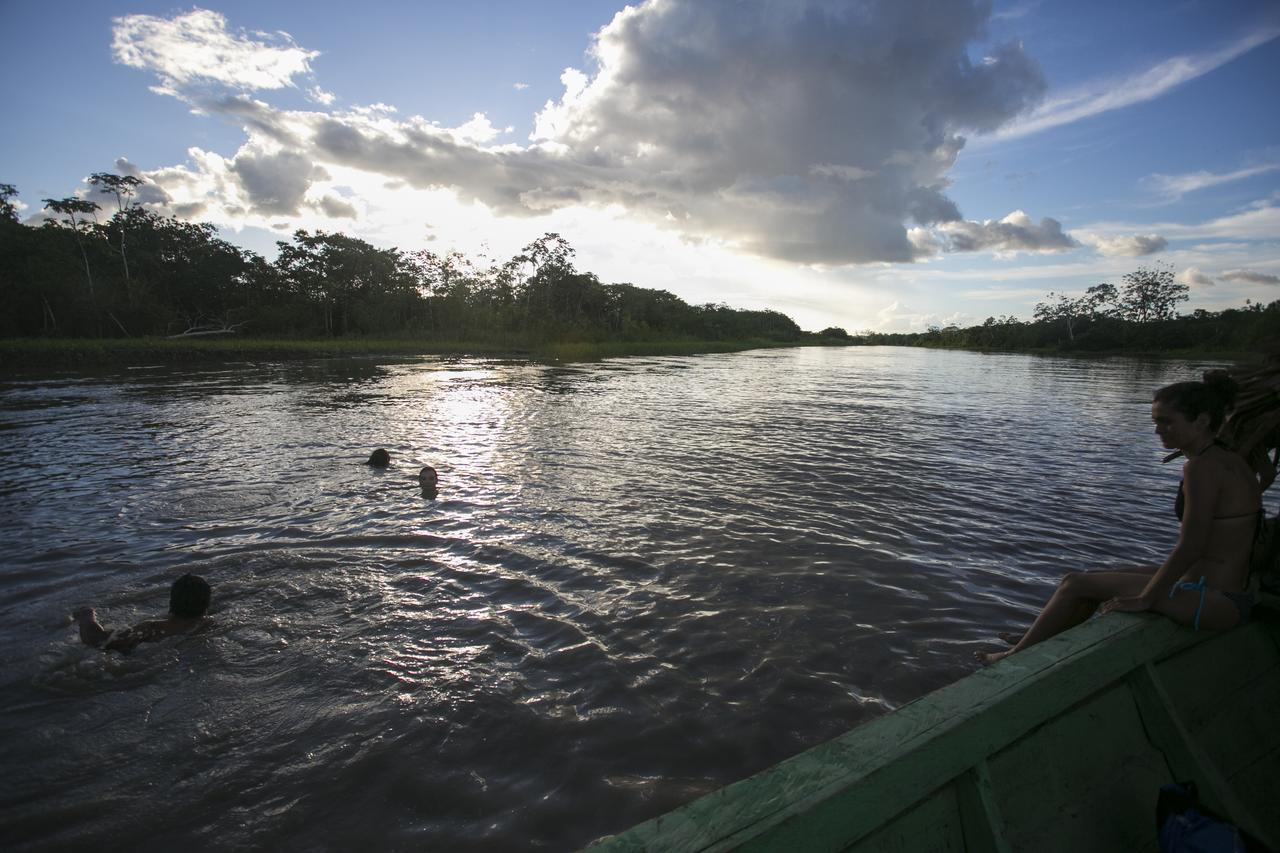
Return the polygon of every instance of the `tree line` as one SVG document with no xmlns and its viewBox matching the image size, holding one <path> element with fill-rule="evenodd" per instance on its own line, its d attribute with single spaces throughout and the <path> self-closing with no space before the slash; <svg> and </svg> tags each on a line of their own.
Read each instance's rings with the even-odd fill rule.
<svg viewBox="0 0 1280 853">
<path fill-rule="evenodd" d="M 115 210 L 104 222 L 97 219 L 102 206 L 87 198 L 44 199 L 49 216 L 38 228 L 20 223 L 14 201 L 16 187 L 0 183 L 0 337 L 127 337 L 245 333 L 260 337 L 408 337 L 439 342 L 509 341 L 513 346 L 568 341 L 746 340 L 795 341 L 804 335 L 791 318 L 772 310 L 736 310 L 724 304 L 690 305 L 668 291 L 604 282 L 574 266 L 574 249 L 559 234 L 545 233 L 507 261 L 468 258 L 459 253 L 383 249 L 342 233 L 300 230 L 279 245 L 275 261 L 220 239 L 215 226 L 167 217 L 132 202 L 139 179 L 100 172 L 89 179 Z"/>
<path fill-rule="evenodd" d="M 497 343 L 517 347 L 566 342 L 697 340 L 910 345 L 984 349 L 1094 351 L 1195 349 L 1249 351 L 1280 340 L 1280 301 L 1218 311 L 1176 312 L 1189 293 L 1168 267 L 1141 268 L 1124 276 L 1119 286 L 1100 282 L 1078 297 L 1050 292 L 1029 322 L 1007 315 L 971 327 L 933 326 L 921 333 L 849 333 L 837 326 L 806 334 L 787 316 L 772 310 L 740 310 L 721 304 L 690 305 L 668 291 L 601 282 L 593 273 L 576 270 L 573 247 L 557 233 L 544 234 L 506 261 L 421 250 L 380 249 L 360 239 L 334 232 L 298 230 L 279 246 L 274 262 L 219 238 L 215 226 L 164 216 L 133 202 L 140 179 L 98 172 L 88 179 L 113 212 L 100 222 L 101 204 L 82 197 L 43 200 L 49 216 L 37 227 L 18 220 L 14 186 L 0 183 L 0 337 L 104 338 L 228 334 L 289 338 L 398 337 L 441 343 Z"/>
<path fill-rule="evenodd" d="M 989 317 L 982 324 L 968 327 L 934 325 L 919 333 L 864 333 L 850 339 L 860 343 L 978 349 L 1077 351 L 1081 352 L 1190 350 L 1250 352 L 1280 345 L 1280 299 L 1265 305 L 1246 300 L 1244 307 L 1214 311 L 1197 309 L 1189 314 L 1179 314 L 1176 307 L 1189 298 L 1189 288 L 1176 280 L 1172 268 L 1160 265 L 1140 268 L 1123 276 L 1119 286 L 1101 282 L 1077 297 L 1051 292 L 1035 308 L 1031 323 L 1011 316 Z"/>
</svg>

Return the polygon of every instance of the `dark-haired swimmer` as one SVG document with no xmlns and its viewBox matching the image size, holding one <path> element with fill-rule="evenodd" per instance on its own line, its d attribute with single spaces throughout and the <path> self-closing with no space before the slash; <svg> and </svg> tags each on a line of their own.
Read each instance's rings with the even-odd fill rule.
<svg viewBox="0 0 1280 853">
<path fill-rule="evenodd" d="M 157 641 L 169 636 L 191 633 L 206 626 L 209 620 L 205 616 L 210 603 L 211 587 L 202 577 L 186 573 L 173 583 L 170 593 L 169 615 L 164 619 L 140 623 L 130 628 L 109 631 L 98 623 L 94 608 L 81 608 L 71 614 L 79 627 L 80 639 L 87 645 L 109 651 L 128 653 L 141 643 Z"/>
<path fill-rule="evenodd" d="M 377 448 L 371 454 L 367 462 L 368 465 L 380 468 L 390 466 L 390 455 L 388 451 L 382 448 Z"/>
<path fill-rule="evenodd" d="M 436 471 L 433 467 L 428 465 L 423 467 L 419 473 L 418 478 L 420 486 L 424 495 L 433 498 L 436 496 L 438 480 L 438 475 Z"/>
<path fill-rule="evenodd" d="M 1247 621 L 1254 601 L 1245 589 L 1251 552 L 1261 512 L 1261 487 L 1247 461 L 1214 437 L 1236 397 L 1235 382 L 1223 371 L 1209 371 L 1202 381 L 1176 383 L 1157 390 L 1152 403 L 1152 419 L 1163 446 L 1187 458 L 1174 510 L 1180 521 L 1179 541 L 1161 565 L 1122 571 L 1072 572 L 1066 576 L 1033 624 L 1010 650 L 980 655 L 987 664 L 1026 648 L 1087 620 L 1093 613 L 1153 611 L 1196 629 L 1225 630 Z"/>
</svg>

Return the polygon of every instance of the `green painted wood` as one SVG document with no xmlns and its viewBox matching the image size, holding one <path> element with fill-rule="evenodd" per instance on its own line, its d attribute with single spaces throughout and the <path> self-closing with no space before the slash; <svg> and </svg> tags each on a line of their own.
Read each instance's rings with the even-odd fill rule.
<svg viewBox="0 0 1280 853">
<path fill-rule="evenodd" d="M 1209 800 L 1266 839 L 1280 835 L 1280 729 L 1280 622 L 1261 620 L 1225 634 L 1196 633 L 1154 616 L 1116 615 L 1094 621 L 968 677 L 759 774 L 595 845 L 596 851 L 718 851 L 722 850 L 891 851 L 917 849 L 1024 850 L 1154 850 L 1151 823 L 1158 786 L 1175 778 L 1195 778 Z"/>
<path fill-rule="evenodd" d="M 982 761 L 958 778 L 955 784 L 964 836 L 965 849 L 974 853 L 1013 853 L 1013 849 L 1005 839 L 1006 831 L 1004 821 L 994 789 L 987 761 Z"/>
<path fill-rule="evenodd" d="M 997 751 L 1153 658 L 1193 645 L 1205 638 L 1156 616 L 1119 614 L 1093 621 L 967 677 L 849 733 L 612 838 L 601 841 L 594 849 L 605 851 L 697 851 L 769 849 L 844 850 Z"/>
<path fill-rule="evenodd" d="M 1280 832 L 1280 752 L 1280 624 L 1263 618 L 1245 627 L 1214 638 L 1200 647 L 1152 665 L 1149 673 L 1134 673 L 1135 698 L 1151 706 L 1159 702 L 1172 710 L 1173 724 L 1159 719 L 1160 709 L 1153 711 L 1153 741 L 1163 732 L 1165 741 L 1177 739 L 1167 751 L 1178 779 L 1195 779 L 1210 806 L 1231 816 L 1256 835 L 1275 844 Z M 1205 651 L 1217 652 L 1215 656 L 1206 658 Z"/>
<path fill-rule="evenodd" d="M 1009 816 L 1005 836 L 1012 849 L 1052 853 L 1071 851 L 1139 851 L 1156 846 L 1152 826 L 1158 788 L 1171 780 L 1163 755 L 1148 743 L 1142 720 L 1126 687 L 1118 683 L 1089 696 L 988 759 L 993 787 L 1003 813 Z"/>
<path fill-rule="evenodd" d="M 846 849 L 846 853 L 915 853 L 919 851 L 968 853 L 955 790 L 951 785 L 936 792 L 903 814 L 889 820 L 875 832 Z"/>
<path fill-rule="evenodd" d="M 1197 747 L 1181 720 L 1153 665 L 1149 663 L 1133 672 L 1128 681 L 1128 686 L 1137 705 L 1151 743 L 1163 752 L 1174 780 L 1194 780 L 1206 805 L 1217 811 L 1234 816 L 1243 810 L 1233 798 L 1226 779 L 1203 751 Z"/>
</svg>

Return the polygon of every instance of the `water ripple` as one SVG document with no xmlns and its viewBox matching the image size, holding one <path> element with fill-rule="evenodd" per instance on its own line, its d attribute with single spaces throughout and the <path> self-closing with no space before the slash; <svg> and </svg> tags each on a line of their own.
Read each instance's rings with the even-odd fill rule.
<svg viewBox="0 0 1280 853">
<path fill-rule="evenodd" d="M 13 849 L 58 849 L 112 836 L 121 846 L 313 849 L 567 849 L 626 826 L 769 765 L 959 677 L 994 631 L 1023 624 L 1065 570 L 1157 560 L 1177 534 L 1168 504 L 1178 471 L 1161 467 L 1147 416 L 1151 390 L 1206 365 L 851 348 L 766 351 L 692 358 L 638 358 L 563 367 L 480 359 L 369 359 L 134 370 L 105 375 L 0 381 L 0 566 L 5 671 L 0 729 L 18 771 L 0 782 L 0 808 Z M 165 641 L 124 659 L 77 646 L 66 612 L 93 602 L 108 625 L 135 622 L 164 607 L 164 587 L 180 569 L 202 572 L 215 584 L 215 627 L 205 635 Z M 425 463 L 440 471 L 439 495 L 423 497 L 415 473 Z M 395 464 L 382 472 L 362 464 L 373 446 L 390 449 Z M 149 790 L 165 791 L 166 809 L 150 808 Z"/>
</svg>

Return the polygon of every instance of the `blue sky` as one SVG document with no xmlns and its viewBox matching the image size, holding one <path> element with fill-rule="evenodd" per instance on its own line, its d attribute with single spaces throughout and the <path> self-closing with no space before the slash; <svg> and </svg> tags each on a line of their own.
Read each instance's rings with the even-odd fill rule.
<svg viewBox="0 0 1280 853">
<path fill-rule="evenodd" d="M 605 279 L 668 289 L 689 300 L 778 309 L 810 328 L 906 330 L 1007 314 L 1026 318 L 1048 291 L 1075 293 L 1144 265 L 1169 264 L 1192 289 L 1191 307 L 1219 308 L 1280 298 L 1280 2 L 842 2 L 807 0 L 725 3 L 661 0 L 629 6 L 604 2 L 223 2 L 192 6 L 110 0 L 64 4 L 0 0 L 0 26 L 9 35 L 3 93 L 7 128 L 0 142 L 0 181 L 17 184 L 26 217 L 39 217 L 42 198 L 81 193 L 91 171 L 130 172 L 148 180 L 144 200 L 163 212 L 216 223 L 227 239 L 268 255 L 297 227 L 342 231 L 380 245 L 509 256 L 546 230 L 560 232 L 577 248 L 579 265 Z"/>
</svg>

